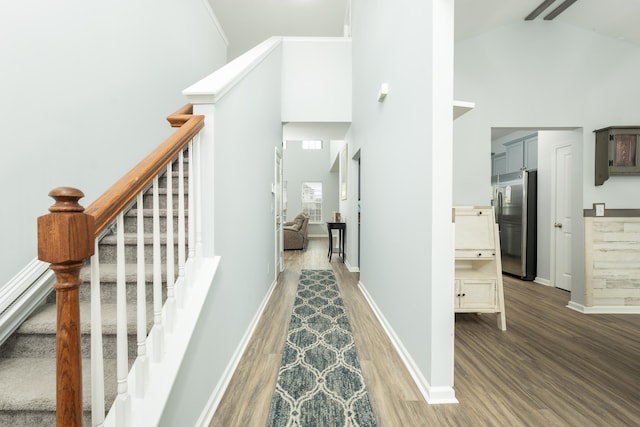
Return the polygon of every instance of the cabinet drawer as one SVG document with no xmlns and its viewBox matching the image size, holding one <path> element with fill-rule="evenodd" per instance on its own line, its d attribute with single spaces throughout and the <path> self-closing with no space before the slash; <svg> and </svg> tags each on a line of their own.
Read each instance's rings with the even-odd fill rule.
<svg viewBox="0 0 640 427">
<path fill-rule="evenodd" d="M 495 221 L 493 211 L 491 206 L 484 208 L 479 207 L 473 208 L 455 207 L 455 249 L 460 250 L 491 249 L 495 247 L 494 237 L 495 235 Z"/>
<path fill-rule="evenodd" d="M 456 250 L 455 255 L 456 259 L 493 259 L 495 256 L 495 250 L 484 250 L 480 249 L 478 250 Z"/>
</svg>

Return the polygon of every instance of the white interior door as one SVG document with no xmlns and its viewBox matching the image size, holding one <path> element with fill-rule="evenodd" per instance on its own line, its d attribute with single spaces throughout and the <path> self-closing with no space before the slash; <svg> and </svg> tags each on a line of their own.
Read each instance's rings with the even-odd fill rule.
<svg viewBox="0 0 640 427">
<path fill-rule="evenodd" d="M 572 160 L 572 147 L 569 145 L 555 148 L 555 166 L 554 170 L 555 186 L 555 206 L 554 229 L 555 251 L 555 286 L 564 290 L 571 291 L 572 274 L 571 250 L 572 232 L 572 189 L 571 182 Z"/>
<path fill-rule="evenodd" d="M 283 169 L 281 148 L 280 150 L 277 146 L 275 150 L 274 181 L 274 207 L 275 219 L 276 263 L 276 276 L 284 270 L 283 229 L 283 204 L 282 200 L 283 188 Z"/>
</svg>

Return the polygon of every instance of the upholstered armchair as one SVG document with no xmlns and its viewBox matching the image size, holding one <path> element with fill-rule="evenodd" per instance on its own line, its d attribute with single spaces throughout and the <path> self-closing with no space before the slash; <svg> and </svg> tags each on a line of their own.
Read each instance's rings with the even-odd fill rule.
<svg viewBox="0 0 640 427">
<path fill-rule="evenodd" d="M 308 240 L 307 233 L 307 229 L 309 218 L 306 214 L 300 213 L 295 217 L 293 221 L 287 222 L 283 225 L 283 230 L 284 250 L 306 249 Z"/>
</svg>

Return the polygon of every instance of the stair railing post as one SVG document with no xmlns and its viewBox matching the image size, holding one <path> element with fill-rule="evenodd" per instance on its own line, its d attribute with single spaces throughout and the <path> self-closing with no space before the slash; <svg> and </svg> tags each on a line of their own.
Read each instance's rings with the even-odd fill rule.
<svg viewBox="0 0 640 427">
<path fill-rule="evenodd" d="M 49 263 L 56 276 L 54 287 L 56 293 L 57 315 L 56 350 L 57 354 L 56 371 L 56 426 L 81 427 L 83 419 L 82 404 L 82 368 L 80 332 L 79 289 L 81 284 L 80 271 L 84 260 L 94 254 L 95 228 L 95 219 L 84 213 L 84 208 L 77 202 L 85 195 L 79 190 L 68 187 L 60 187 L 52 190 L 49 194 L 56 202 L 49 209 L 49 214 L 38 217 L 38 259 Z"/>
</svg>

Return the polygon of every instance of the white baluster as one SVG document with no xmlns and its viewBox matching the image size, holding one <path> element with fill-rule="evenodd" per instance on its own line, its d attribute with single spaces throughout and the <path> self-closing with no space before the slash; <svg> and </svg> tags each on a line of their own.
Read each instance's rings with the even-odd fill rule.
<svg viewBox="0 0 640 427">
<path fill-rule="evenodd" d="M 148 359 L 146 349 L 147 327 L 146 275 L 145 252 L 144 208 L 143 193 L 139 193 L 137 197 L 137 303 L 137 349 L 136 370 L 136 388 L 135 386 L 136 397 L 140 398 L 144 397 L 148 380 Z"/>
<path fill-rule="evenodd" d="M 116 414 L 120 425 L 127 426 L 130 420 L 131 400 L 128 390 L 127 375 L 128 377 L 128 351 L 127 308 L 126 285 L 125 262 L 124 225 L 124 217 L 122 211 L 117 218 L 117 236 L 116 255 L 117 263 L 116 267 L 117 273 L 117 287 L 116 328 L 117 354 L 117 383 Z"/>
<path fill-rule="evenodd" d="M 196 265 L 198 265 L 203 255 L 202 228 L 202 217 L 201 212 L 202 212 L 201 173 L 201 151 L 200 134 L 197 134 L 194 138 L 195 156 L 194 154 L 195 168 L 195 175 L 194 179 L 195 183 L 195 192 L 194 196 L 195 200 L 195 221 L 196 231 L 195 235 L 196 239 Z"/>
<path fill-rule="evenodd" d="M 183 295 L 184 289 L 186 252 L 185 227 L 184 178 L 184 151 L 180 151 L 178 158 L 178 243 L 178 278 L 176 282 L 175 291 L 177 307 L 181 309 L 184 307 L 184 300 Z"/>
<path fill-rule="evenodd" d="M 167 294 L 167 300 L 165 304 L 166 324 L 166 329 L 167 333 L 172 333 L 175 319 L 175 297 L 174 292 L 175 270 L 174 237 L 173 214 L 173 197 L 172 162 L 169 162 L 166 170 L 166 257 L 166 272 Z"/>
<path fill-rule="evenodd" d="M 194 145 L 193 140 L 189 142 L 189 148 L 188 155 L 189 159 L 188 168 L 188 184 L 189 188 L 188 201 L 188 261 L 187 272 L 185 272 L 191 276 L 192 270 L 194 266 L 195 258 L 195 240 L 195 219 L 196 215 L 195 208 L 195 202 L 196 194 L 195 190 Z"/>
<path fill-rule="evenodd" d="M 153 182 L 153 303 L 154 321 L 152 343 L 153 341 L 152 357 L 154 362 L 158 362 L 161 360 L 164 346 L 164 332 L 162 322 L 162 273 L 161 269 L 162 265 L 161 253 L 160 230 L 159 205 L 158 184 L 158 177 L 156 176 Z"/>
<path fill-rule="evenodd" d="M 91 258 L 91 355 L 91 382 L 92 412 L 92 425 L 98 427 L 103 425 L 105 417 L 104 378 L 104 363 L 102 337 L 102 325 L 100 287 L 99 256 L 99 248 L 98 241 L 96 238 L 94 255 Z"/>
</svg>

